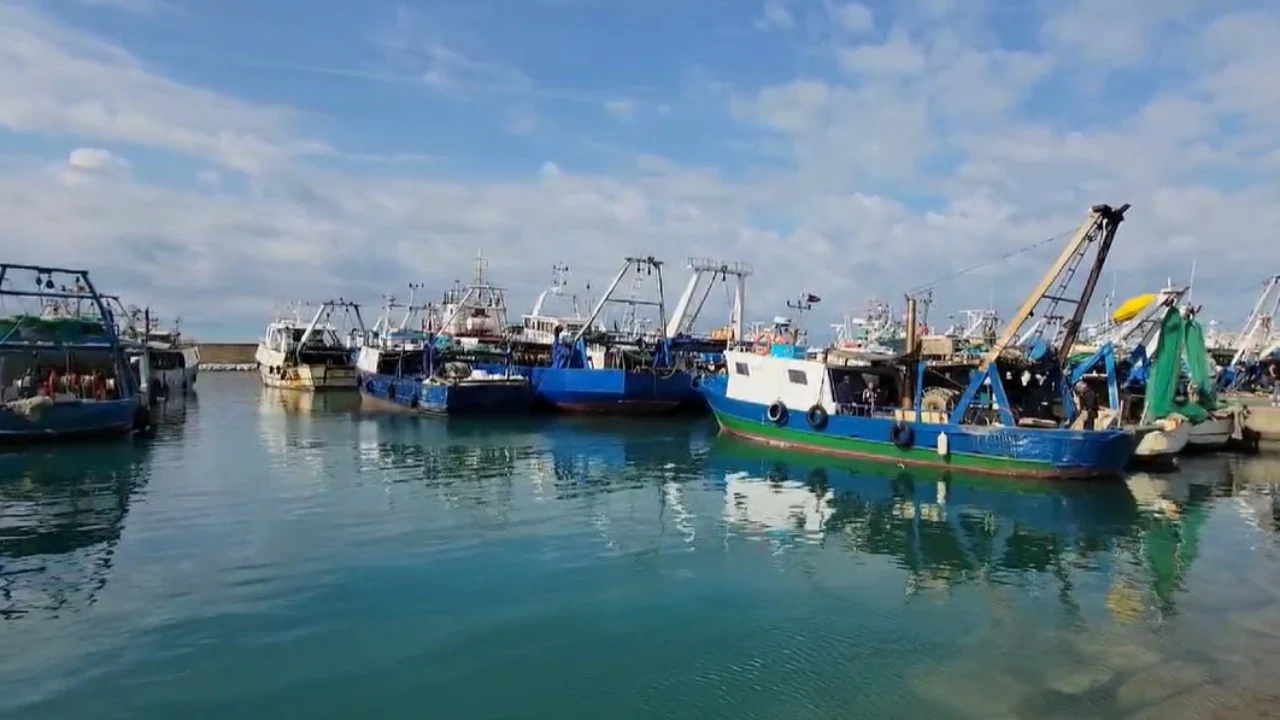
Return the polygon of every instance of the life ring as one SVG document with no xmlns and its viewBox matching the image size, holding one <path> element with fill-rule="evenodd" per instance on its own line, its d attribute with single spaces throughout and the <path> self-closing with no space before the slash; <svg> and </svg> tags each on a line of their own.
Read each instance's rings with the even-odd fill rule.
<svg viewBox="0 0 1280 720">
<path fill-rule="evenodd" d="M 754 352 L 759 355 L 768 355 L 772 342 L 770 334 L 766 332 L 760 332 L 754 340 Z"/>
<path fill-rule="evenodd" d="M 827 411 L 820 405 L 815 404 L 806 412 L 806 420 L 809 426 L 817 430 L 825 429 L 829 419 Z"/>
<path fill-rule="evenodd" d="M 776 401 L 769 405 L 766 411 L 766 417 L 769 421 L 779 425 L 785 423 L 787 418 L 788 412 L 786 406 L 779 401 Z"/>
<path fill-rule="evenodd" d="M 911 426 L 900 420 L 898 420 L 892 427 L 890 434 L 890 439 L 896 447 L 907 449 L 913 445 L 914 439 L 914 432 Z"/>
</svg>

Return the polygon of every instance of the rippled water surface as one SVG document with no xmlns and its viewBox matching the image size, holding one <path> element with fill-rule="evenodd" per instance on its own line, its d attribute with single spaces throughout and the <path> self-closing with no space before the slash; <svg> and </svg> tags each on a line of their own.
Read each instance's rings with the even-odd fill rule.
<svg viewBox="0 0 1280 720">
<path fill-rule="evenodd" d="M 716 439 L 710 420 L 448 422 L 360 414 L 358 398 L 288 396 L 262 390 L 248 374 L 202 376 L 200 397 L 166 409 L 163 428 L 153 441 L 0 454 L 0 716 L 30 718 L 913 718 L 1257 717 L 1280 712 L 1280 547 L 1276 535 L 1280 459 L 1211 457 L 1186 461 L 1176 475 L 1136 475 L 1125 484 L 1062 486 L 922 475 L 876 465 L 835 464 Z"/>
</svg>

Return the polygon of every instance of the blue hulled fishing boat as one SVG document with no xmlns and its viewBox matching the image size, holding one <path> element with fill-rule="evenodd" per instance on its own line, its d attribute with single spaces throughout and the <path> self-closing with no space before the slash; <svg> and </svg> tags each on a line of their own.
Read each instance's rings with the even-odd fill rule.
<svg viewBox="0 0 1280 720">
<path fill-rule="evenodd" d="M 945 467 L 991 474 L 1061 478 L 1115 476 L 1122 471 L 1134 453 L 1140 434 L 1127 429 L 1093 429 L 1099 418 L 1094 407 L 1080 413 L 1064 368 L 1109 250 L 1128 205 L 1118 208 L 1095 206 L 1056 262 L 1005 328 L 995 344 L 976 364 L 936 365 L 919 357 L 914 300 L 908 302 L 908 352 L 902 356 L 852 365 L 834 361 L 827 351 L 810 352 L 781 326 L 774 341 L 725 352 L 727 373 L 706 378 L 701 387 L 723 432 L 767 444 L 841 456 L 878 460 L 904 465 Z M 1014 343 L 1022 327 L 1039 307 L 1040 317 L 1062 317 L 1061 330 L 1054 338 L 1035 342 L 1035 353 L 1020 353 Z M 1068 297 L 1069 286 L 1091 248 L 1096 254 L 1083 288 L 1075 298 Z M 1059 314 L 1063 305 L 1071 307 L 1070 314 Z"/>
<path fill-rule="evenodd" d="M 27 441 L 125 433 L 149 425 L 147 410 L 139 405 L 136 394 L 137 382 L 117 336 L 115 320 L 89 278 L 88 271 L 0 263 L 0 297 L 6 307 L 14 303 L 24 306 L 18 313 L 0 315 L 0 441 Z"/>
<path fill-rule="evenodd" d="M 662 414 L 703 403 L 683 358 L 673 352 L 663 300 L 662 262 L 651 257 L 628 258 L 588 318 L 575 320 L 573 326 L 557 325 L 553 327 L 549 344 L 516 340 L 518 372 L 529 377 L 538 404 L 559 411 L 622 414 Z M 633 272 L 638 286 L 642 280 L 654 279 L 657 286 L 657 298 L 653 300 L 614 297 L 622 281 Z M 602 330 L 597 323 L 605 306 L 611 303 L 624 305 L 627 309 L 619 326 L 612 331 Z M 648 330 L 636 316 L 636 307 L 656 308 L 659 323 L 656 329 Z"/>
<path fill-rule="evenodd" d="M 356 365 L 362 397 L 375 407 L 440 415 L 459 415 L 492 413 L 517 414 L 528 411 L 533 401 L 528 378 L 511 370 L 509 354 L 489 347 L 464 346 L 454 338 L 424 329 L 412 329 L 412 320 L 421 312 L 431 313 L 430 306 L 397 305 L 388 297 L 384 315 L 357 353 Z M 390 313 L 397 308 L 405 309 L 405 320 L 396 327 L 391 324 Z"/>
</svg>

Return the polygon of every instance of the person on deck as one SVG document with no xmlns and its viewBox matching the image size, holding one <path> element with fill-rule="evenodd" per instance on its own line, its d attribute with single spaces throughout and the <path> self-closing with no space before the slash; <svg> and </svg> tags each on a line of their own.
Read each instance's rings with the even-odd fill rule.
<svg viewBox="0 0 1280 720">
<path fill-rule="evenodd" d="M 836 385 L 834 393 L 838 412 L 847 412 L 847 408 L 855 402 L 855 393 L 849 375 L 845 375 Z"/>
<path fill-rule="evenodd" d="M 1079 397 L 1080 406 L 1080 410 L 1084 415 L 1085 419 L 1083 425 L 1083 429 L 1087 431 L 1091 431 L 1095 429 L 1095 423 L 1099 412 L 1099 408 L 1097 395 L 1091 387 L 1082 380 L 1076 384 L 1075 389 Z"/>
<path fill-rule="evenodd" d="M 878 380 L 872 377 L 863 392 L 863 403 L 870 407 L 875 407 L 879 398 L 879 393 Z"/>
</svg>

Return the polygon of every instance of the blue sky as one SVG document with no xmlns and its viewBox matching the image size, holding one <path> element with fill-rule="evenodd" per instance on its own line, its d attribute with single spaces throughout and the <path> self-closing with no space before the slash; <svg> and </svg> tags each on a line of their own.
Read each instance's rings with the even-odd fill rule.
<svg viewBox="0 0 1280 720">
<path fill-rule="evenodd" d="M 14 260 L 87 264 L 103 286 L 185 318 L 189 330 L 206 338 L 251 338 L 278 300 L 344 295 L 375 303 L 413 280 L 440 287 L 468 272 L 469 259 L 482 250 L 518 312 L 530 304 L 557 260 L 571 263 L 575 282 L 602 285 L 627 253 L 658 254 L 680 284 L 684 258 L 697 255 L 753 263 L 749 315 L 767 319 L 802 289 L 824 296 L 824 319 L 873 296 L 888 298 L 956 270 L 1074 228 L 1092 202 L 1134 203 L 1109 266 L 1123 295 L 1185 277 L 1196 260 L 1196 298 L 1211 316 L 1239 325 L 1265 275 L 1279 271 L 1280 171 L 1280 8 L 1260 1 L 1148 0 L 840 2 L 836 0 L 650 0 L 452 0 L 436 2 L 49 0 L 0 6 L 0 200 L 6 221 L 0 249 Z M 1043 248 L 937 287 L 939 307 L 1016 306 L 1055 253 Z"/>
</svg>

